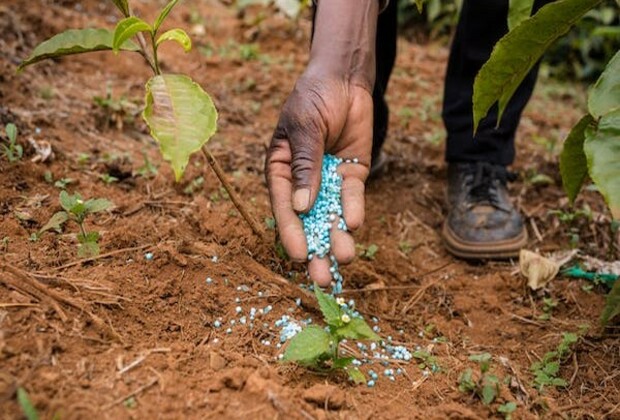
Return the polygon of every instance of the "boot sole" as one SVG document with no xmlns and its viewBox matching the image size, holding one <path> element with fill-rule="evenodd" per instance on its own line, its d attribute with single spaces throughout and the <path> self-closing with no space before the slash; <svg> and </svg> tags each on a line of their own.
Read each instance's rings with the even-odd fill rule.
<svg viewBox="0 0 620 420">
<path fill-rule="evenodd" d="M 520 250 L 527 245 L 528 237 L 527 231 L 524 227 L 521 233 L 516 237 L 511 239 L 500 241 L 484 243 L 465 241 L 458 237 L 448 225 L 446 220 L 443 225 L 442 234 L 443 242 L 448 252 L 457 257 L 465 259 L 505 259 L 518 257 Z"/>
</svg>

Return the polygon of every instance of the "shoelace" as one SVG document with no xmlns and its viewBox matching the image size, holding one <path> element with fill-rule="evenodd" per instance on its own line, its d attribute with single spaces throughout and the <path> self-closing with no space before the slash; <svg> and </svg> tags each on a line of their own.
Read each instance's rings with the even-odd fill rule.
<svg viewBox="0 0 620 420">
<path fill-rule="evenodd" d="M 472 204 L 487 203 L 498 209 L 503 209 L 499 196 L 497 187 L 498 183 L 506 187 L 508 182 L 512 182 L 516 180 L 517 174 L 509 171 L 504 167 L 500 165 L 495 165 L 485 162 L 470 163 L 465 169 L 466 183 L 470 188 L 469 197 Z"/>
</svg>

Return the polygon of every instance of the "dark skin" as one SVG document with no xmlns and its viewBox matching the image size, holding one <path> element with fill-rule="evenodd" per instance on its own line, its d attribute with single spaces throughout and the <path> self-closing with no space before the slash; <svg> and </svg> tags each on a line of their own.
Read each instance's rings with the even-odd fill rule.
<svg viewBox="0 0 620 420">
<path fill-rule="evenodd" d="M 346 159 L 358 158 L 359 163 L 342 163 L 338 169 L 343 178 L 342 196 L 343 216 L 350 230 L 358 229 L 364 221 L 364 184 L 369 172 L 371 155 L 373 103 L 372 94 L 375 78 L 375 40 L 379 4 L 378 0 L 322 0 L 317 9 L 315 29 L 309 64 L 283 106 L 278 123 L 273 135 L 266 162 L 266 175 L 272 207 L 282 242 L 289 256 L 296 262 L 307 261 L 307 246 L 299 213 L 306 212 L 312 207 L 319 190 L 323 154 L 328 153 Z M 332 252 L 340 264 L 350 263 L 355 255 L 355 243 L 351 235 L 334 227 L 332 231 Z M 322 286 L 328 286 L 331 280 L 329 259 L 313 258 L 308 267 L 311 279 Z"/>
</svg>

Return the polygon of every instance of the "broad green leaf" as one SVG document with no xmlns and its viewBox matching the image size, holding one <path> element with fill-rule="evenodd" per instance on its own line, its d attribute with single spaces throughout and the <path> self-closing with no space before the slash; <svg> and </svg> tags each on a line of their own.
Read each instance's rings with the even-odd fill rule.
<svg viewBox="0 0 620 420">
<path fill-rule="evenodd" d="M 178 2 L 180 0 L 171 0 L 164 8 L 158 17 L 153 26 L 153 32 L 157 32 L 159 28 L 164 21 L 167 17 L 172 9 Z"/>
<path fill-rule="evenodd" d="M 588 114 L 581 119 L 573 128 L 564 142 L 563 148 L 560 157 L 560 171 L 565 192 L 572 204 L 578 194 L 587 175 L 587 161 L 584 151 L 585 129 L 593 122 L 593 118 Z"/>
<path fill-rule="evenodd" d="M 608 113 L 616 109 L 620 108 L 620 50 L 609 62 L 601 75 L 590 91 L 588 97 L 588 108 L 590 112 L 594 117 L 599 118 Z"/>
<path fill-rule="evenodd" d="M 616 281 L 614 286 L 606 297 L 606 302 L 603 311 L 601 315 L 601 323 L 604 327 L 612 320 L 620 314 L 620 281 Z"/>
<path fill-rule="evenodd" d="M 334 326 L 338 327 L 344 324 L 341 318 L 343 313 L 339 305 L 334 297 L 330 295 L 325 294 L 315 282 L 314 287 L 315 295 L 319 304 L 322 313 L 326 323 L 330 326 Z"/>
<path fill-rule="evenodd" d="M 88 199 L 84 204 L 88 213 L 94 213 L 101 212 L 113 207 L 113 203 L 106 199 Z"/>
<path fill-rule="evenodd" d="M 125 17 L 129 17 L 129 7 L 127 1 L 128 0 L 112 0 L 112 1 L 115 5 L 122 13 Z"/>
<path fill-rule="evenodd" d="M 481 397 L 483 404 L 488 405 L 492 403 L 495 399 L 497 395 L 497 385 L 495 384 L 486 384 L 482 386 L 481 395 Z"/>
<path fill-rule="evenodd" d="M 81 243 L 78 245 L 78 256 L 83 258 L 87 257 L 91 257 L 99 255 L 100 250 L 99 245 L 95 242 L 87 242 L 89 241 Z"/>
<path fill-rule="evenodd" d="M 499 106 L 498 125 L 509 101 L 523 80 L 549 46 L 568 31 L 586 12 L 602 2 L 602 0 L 558 0 L 543 7 L 531 18 L 527 19 L 501 39 L 496 45 L 489 59 L 483 66 L 475 79 L 473 99 L 474 131 L 477 130 L 479 122 L 486 116 L 493 105 L 498 102 Z"/>
<path fill-rule="evenodd" d="M 531 16 L 534 0 L 509 0 L 508 27 L 510 31 L 516 27 L 522 22 Z"/>
<path fill-rule="evenodd" d="M 363 319 L 359 318 L 352 318 L 350 322 L 345 324 L 335 330 L 337 331 L 333 332 L 339 337 L 352 339 L 359 340 L 367 340 L 378 341 L 381 339 L 368 325 Z"/>
<path fill-rule="evenodd" d="M 149 24 L 143 20 L 135 16 L 130 16 L 118 22 L 114 32 L 112 47 L 115 53 L 118 53 L 121 45 L 140 32 L 152 32 L 153 30 Z"/>
<path fill-rule="evenodd" d="M 589 174 L 604 197 L 611 211 L 612 215 L 615 219 L 620 219 L 620 108 L 604 116 L 600 119 L 597 130 L 591 128 L 586 131 L 586 137 L 584 146 L 584 150 L 587 158 Z"/>
<path fill-rule="evenodd" d="M 8 123 L 5 127 L 5 131 L 7 136 L 11 143 L 15 143 L 17 136 L 17 129 L 14 123 Z"/>
<path fill-rule="evenodd" d="M 516 403 L 511 401 L 506 403 L 499 406 L 497 410 L 500 413 L 506 414 L 510 414 L 514 412 L 517 408 L 517 404 Z"/>
<path fill-rule="evenodd" d="M 47 223 L 43 226 L 39 232 L 41 234 L 49 230 L 53 230 L 60 231 L 63 225 L 69 218 L 68 214 L 64 211 L 61 211 L 54 214 Z"/>
<path fill-rule="evenodd" d="M 197 84 L 185 75 L 176 75 L 169 74 L 152 77 L 146 84 L 146 103 L 143 116 L 151 131 L 151 135 L 158 141 L 164 159 L 170 161 L 174 171 L 176 180 L 180 180 L 187 165 L 191 154 L 199 150 L 215 133 L 217 125 L 217 111 L 210 96 Z"/>
<path fill-rule="evenodd" d="M 17 390 L 17 400 L 22 410 L 23 414 L 27 420 L 38 420 L 39 418 L 37 411 L 24 388 L 20 387 Z"/>
<path fill-rule="evenodd" d="M 65 211 L 70 212 L 79 204 L 81 200 L 81 196 L 77 193 L 74 195 L 70 195 L 64 190 L 59 193 L 59 201 L 62 207 Z"/>
<path fill-rule="evenodd" d="M 185 31 L 177 28 L 178 29 L 173 29 L 166 32 L 161 35 L 157 40 L 156 45 L 159 46 L 162 42 L 167 41 L 174 41 L 180 44 L 183 48 L 185 52 L 189 52 L 192 48 L 192 44 L 191 40 Z"/>
<path fill-rule="evenodd" d="M 363 384 L 366 382 L 366 378 L 364 375 L 358 368 L 354 367 L 350 367 L 346 369 L 349 376 L 353 381 L 354 383 L 359 384 Z"/>
<path fill-rule="evenodd" d="M 106 29 L 72 29 L 56 35 L 38 45 L 34 50 L 30 56 L 19 65 L 18 71 L 27 66 L 46 59 L 75 54 L 113 49 L 113 33 Z M 139 47 L 131 41 L 128 41 L 123 43 L 120 49 L 127 51 L 139 51 Z"/>
<path fill-rule="evenodd" d="M 283 360 L 288 361 L 293 361 L 302 364 L 311 364 L 317 361 L 318 358 L 330 350 L 330 343 L 331 337 L 325 330 L 317 326 L 312 325 L 307 327 L 292 338 L 284 354 Z"/>
<path fill-rule="evenodd" d="M 484 372 L 489 371 L 488 370 L 490 366 L 490 362 L 492 359 L 492 355 L 488 353 L 481 353 L 483 354 L 470 355 L 469 360 L 479 363 L 481 371 L 484 373 Z"/>
</svg>

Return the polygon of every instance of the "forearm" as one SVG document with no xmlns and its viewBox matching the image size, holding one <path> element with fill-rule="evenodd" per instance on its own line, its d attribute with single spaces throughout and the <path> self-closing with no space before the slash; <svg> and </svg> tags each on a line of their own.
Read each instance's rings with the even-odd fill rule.
<svg viewBox="0 0 620 420">
<path fill-rule="evenodd" d="M 310 56 L 309 71 L 329 74 L 333 76 L 348 78 L 350 82 L 361 86 L 371 91 L 374 85 L 375 77 L 375 51 L 377 22 L 379 11 L 379 0 L 322 0 L 317 7 L 314 34 Z"/>
</svg>

